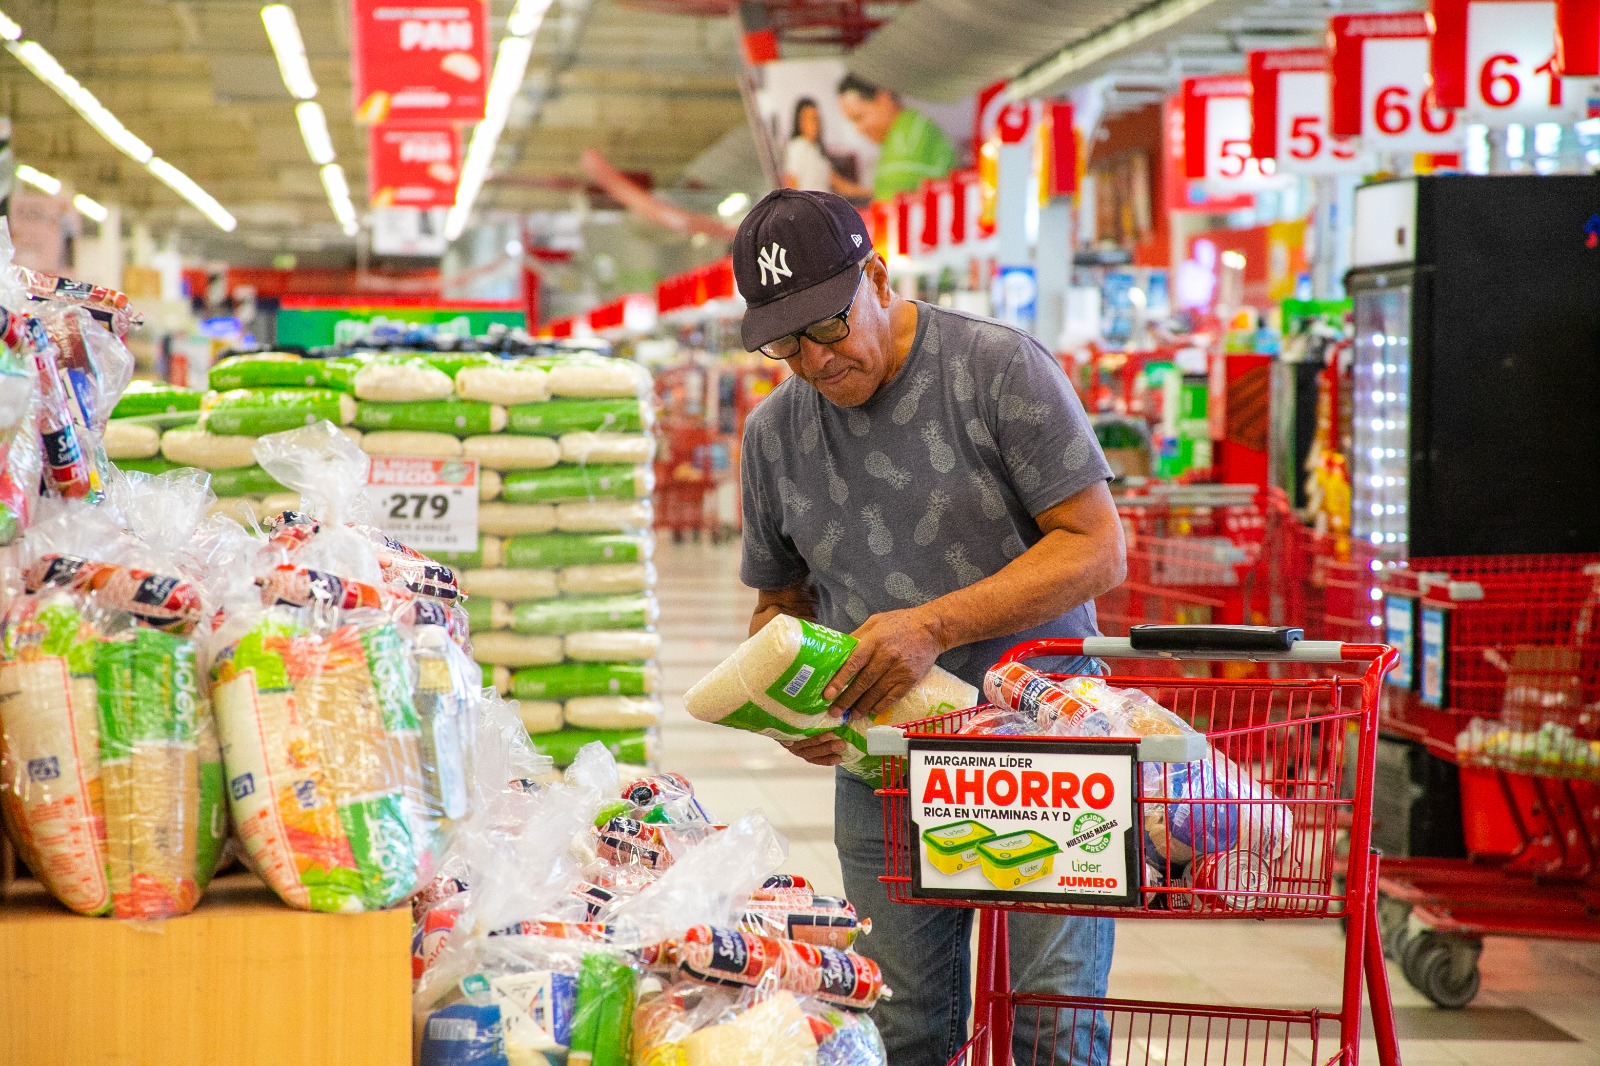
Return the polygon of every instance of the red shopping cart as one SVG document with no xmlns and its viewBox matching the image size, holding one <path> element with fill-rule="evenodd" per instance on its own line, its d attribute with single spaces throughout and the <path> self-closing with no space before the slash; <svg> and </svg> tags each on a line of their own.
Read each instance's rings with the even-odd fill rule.
<svg viewBox="0 0 1600 1066">
<path fill-rule="evenodd" d="M 1398 1063 L 1386 970 L 1377 944 L 1376 855 L 1369 846 L 1380 689 L 1396 654 L 1387 646 L 1301 640 L 1297 628 L 1237 626 L 1139 626 L 1127 636 L 1033 641 L 1011 648 L 1002 663 L 1043 656 L 1092 656 L 1111 659 L 1229 661 L 1323 666 L 1329 677 L 1219 680 L 1115 673 L 1103 681 L 1119 689 L 1137 688 L 1194 728 L 1185 735 L 1093 739 L 960 733 L 986 705 L 868 733 L 869 750 L 884 756 L 885 882 L 891 900 L 908 904 L 969 907 L 980 910 L 973 1034 L 951 1065 L 1004 1066 L 1012 1061 L 1014 1025 L 1038 1034 L 1030 1062 L 1084 1062 L 1073 1036 L 1078 1021 L 1110 1034 L 1109 1063 L 1264 1066 L 1268 1063 L 1357 1066 L 1364 996 L 1370 1002 L 1380 1064 Z M 1007 912 L 1013 911 L 1159 920 L 1256 919 L 1347 919 L 1339 1011 L 1076 997 L 1016 992 L 1009 985 Z M 941 759 L 969 767 L 971 757 L 947 754 L 956 747 L 994 754 L 991 765 L 1012 766 L 1023 751 L 1103 755 L 1113 781 L 1123 765 L 1134 786 L 1131 820 L 1123 836 L 1126 866 L 1106 865 L 1108 892 L 1126 893 L 1112 905 L 1093 901 L 1047 902 L 1048 892 L 971 891 L 969 896 L 935 884 L 968 871 L 935 860 L 950 825 L 914 834 L 927 816 L 949 817 L 949 809 L 927 807 Z M 1169 834 L 1156 844 L 1159 826 L 1169 832 L 1179 819 L 1207 828 L 1184 866 Z M 991 837 L 977 860 L 993 885 L 1010 884 Z M 1103 818 L 1085 813 L 1072 822 L 1071 846 L 1088 831 L 1110 833 Z M 1234 784 L 1179 790 L 1179 770 L 1193 781 L 1212 771 Z M 1055 870 L 1021 867 L 1036 886 L 1053 886 Z M 989 799 L 1009 789 L 990 770 Z M 1095 843 L 1096 858 L 1117 857 L 1118 849 Z M 1336 1022 L 1337 1040 L 1329 1053 L 1324 1026 Z M 1061 886 L 1091 883 L 1063 873 Z M 1005 842 L 1028 834 L 1010 824 Z M 1125 868 L 1129 881 L 1119 886 L 1113 871 Z"/>
</svg>

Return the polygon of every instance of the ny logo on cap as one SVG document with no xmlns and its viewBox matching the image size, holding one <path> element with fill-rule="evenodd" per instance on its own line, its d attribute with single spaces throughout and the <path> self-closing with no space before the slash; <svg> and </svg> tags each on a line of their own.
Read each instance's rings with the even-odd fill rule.
<svg viewBox="0 0 1600 1066">
<path fill-rule="evenodd" d="M 762 285 L 775 285 L 783 278 L 792 277 L 792 271 L 786 266 L 787 250 L 775 242 L 758 252 L 758 264 L 760 269 Z"/>
</svg>

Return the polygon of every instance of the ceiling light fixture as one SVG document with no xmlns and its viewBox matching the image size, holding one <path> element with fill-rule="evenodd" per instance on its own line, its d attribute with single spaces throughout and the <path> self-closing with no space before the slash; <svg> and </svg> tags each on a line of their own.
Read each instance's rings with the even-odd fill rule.
<svg viewBox="0 0 1600 1066">
<path fill-rule="evenodd" d="M 536 33 L 552 4 L 552 0 L 519 0 L 507 20 L 506 31 L 509 36 L 530 37 Z"/>
<path fill-rule="evenodd" d="M 73 197 L 72 203 L 79 212 L 97 223 L 103 224 L 108 220 L 110 212 L 108 208 L 87 196 L 82 194 L 78 194 Z"/>
<path fill-rule="evenodd" d="M 320 104 L 314 101 L 305 101 L 296 105 L 295 112 L 304 143 L 313 162 L 319 166 L 334 163 L 336 156 L 324 111 Z"/>
<path fill-rule="evenodd" d="M 237 219 L 214 198 L 183 172 L 160 157 L 151 160 L 148 166 L 150 173 L 194 206 L 214 224 L 225 232 L 233 232 L 237 226 Z"/>
<path fill-rule="evenodd" d="M 60 180 L 50 175 L 44 173 L 27 164 L 21 164 L 16 167 L 15 175 L 17 179 L 33 186 L 51 196 L 56 196 L 61 192 L 62 184 Z"/>
<path fill-rule="evenodd" d="M 717 208 L 717 214 L 724 219 L 730 219 L 746 208 L 750 201 L 749 195 L 741 191 L 737 191 L 730 194 L 720 202 Z"/>
<path fill-rule="evenodd" d="M 359 230 L 359 226 L 347 179 L 341 166 L 335 162 L 321 167 L 321 180 L 335 216 L 346 235 L 352 236 Z"/>
<path fill-rule="evenodd" d="M 260 14 L 270 42 L 285 86 L 296 99 L 311 100 L 317 96 L 318 87 L 311 71 L 304 44 L 293 10 L 283 4 L 272 4 L 262 8 Z"/>
<path fill-rule="evenodd" d="M 1014 102 L 1043 93 L 1068 76 L 1171 27 L 1211 5 L 1215 0 L 1161 0 L 1093 35 L 1069 45 L 1030 67 L 1011 80 L 1004 93 L 1005 100 Z"/>
<path fill-rule="evenodd" d="M 533 46 L 531 36 L 509 36 L 502 40 L 498 49 L 488 92 L 484 119 L 474 128 L 463 163 L 454 204 L 447 215 L 445 227 L 446 240 L 453 241 L 460 237 L 471 215 L 475 201 L 488 175 L 497 144 L 522 83 Z"/>
</svg>

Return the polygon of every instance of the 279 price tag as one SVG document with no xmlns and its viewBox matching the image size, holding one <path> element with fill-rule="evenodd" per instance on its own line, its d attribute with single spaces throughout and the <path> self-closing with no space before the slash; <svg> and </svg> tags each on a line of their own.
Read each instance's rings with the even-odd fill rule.
<svg viewBox="0 0 1600 1066">
<path fill-rule="evenodd" d="M 411 457 L 372 457 L 367 492 L 375 524 L 389 535 L 420 551 L 475 551 L 478 539 L 479 472 L 476 461 Z"/>
</svg>

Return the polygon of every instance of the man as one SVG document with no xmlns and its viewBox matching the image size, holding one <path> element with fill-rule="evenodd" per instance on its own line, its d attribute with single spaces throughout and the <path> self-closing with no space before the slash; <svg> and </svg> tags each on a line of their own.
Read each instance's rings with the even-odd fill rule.
<svg viewBox="0 0 1600 1066">
<path fill-rule="evenodd" d="M 938 663 L 976 686 L 1005 649 L 1026 638 L 1096 634 L 1092 599 L 1119 584 L 1125 571 L 1121 528 L 1107 484 L 1111 473 L 1065 373 L 1032 337 L 994 321 L 904 300 L 895 293 L 855 208 L 832 194 L 779 189 L 762 200 L 741 224 L 734 243 L 735 277 L 748 305 L 742 328 L 746 347 L 787 361 L 794 373 L 750 414 L 742 454 L 745 536 L 741 579 L 760 593 L 751 632 L 782 612 L 852 632 L 859 644 L 825 695 L 856 718 L 887 709 Z M 836 781 L 835 835 L 849 897 L 874 923 L 859 949 L 879 962 L 895 995 L 877 1011 L 894 1066 L 943 1065 L 967 1037 L 970 910 L 891 904 L 877 879 L 883 868 L 882 804 L 869 784 L 841 770 Z M 1112 951 L 1111 921 L 1014 914 L 1010 936 L 1013 988 L 1103 997 Z M 1106 1022 L 1085 1011 L 1069 1042 L 1070 1017 L 1019 1011 L 1015 1045 L 1018 1066 L 1045 1063 L 1058 1025 L 1058 1062 L 1102 1063 L 1110 1037 Z M 826 734 L 788 746 L 795 755 L 821 765 L 837 765 L 844 742 Z M 1093 662 L 1077 661 L 1063 667 L 1094 673 Z"/>
<path fill-rule="evenodd" d="M 872 195 L 874 199 L 888 199 L 900 192 L 916 191 L 926 179 L 944 178 L 956 167 L 956 157 L 948 139 L 939 127 L 920 112 L 904 106 L 897 95 L 854 75 L 846 75 L 837 88 L 840 110 L 864 136 L 881 147 L 873 178 Z"/>
</svg>

